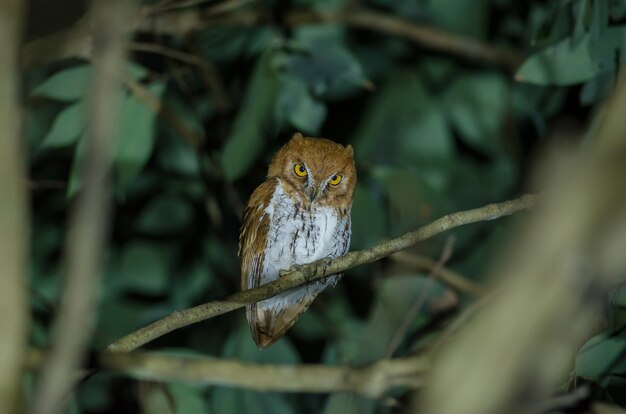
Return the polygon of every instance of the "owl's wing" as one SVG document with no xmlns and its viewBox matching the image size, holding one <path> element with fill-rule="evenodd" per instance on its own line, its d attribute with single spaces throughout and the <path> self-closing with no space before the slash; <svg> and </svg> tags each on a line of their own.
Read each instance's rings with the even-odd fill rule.
<svg viewBox="0 0 626 414">
<path fill-rule="evenodd" d="M 264 265 L 266 247 L 271 217 L 266 211 L 267 206 L 269 205 L 277 184 L 276 180 L 268 180 L 258 186 L 251 196 L 244 214 L 239 243 L 239 255 L 241 262 L 241 290 L 257 287 L 261 284 Z M 257 303 L 246 305 L 246 315 L 255 342 L 262 347 L 266 341 L 263 339 L 257 314 Z"/>
<path fill-rule="evenodd" d="M 269 204 L 277 184 L 274 180 L 267 180 L 257 187 L 251 196 L 247 206 L 245 210 L 240 234 L 238 255 L 241 261 L 241 286 L 242 290 L 253 288 L 260 285 L 265 250 L 267 242 L 267 236 L 269 232 L 270 218 L 266 212 L 266 208 Z"/>
</svg>

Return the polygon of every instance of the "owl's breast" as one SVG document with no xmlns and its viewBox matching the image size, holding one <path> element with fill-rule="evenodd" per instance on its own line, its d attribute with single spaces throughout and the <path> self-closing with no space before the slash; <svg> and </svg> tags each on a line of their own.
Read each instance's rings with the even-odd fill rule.
<svg viewBox="0 0 626 414">
<path fill-rule="evenodd" d="M 350 232 L 349 216 L 340 217 L 336 209 L 311 205 L 306 206 L 287 195 L 279 184 L 265 212 L 270 216 L 270 222 L 265 254 L 265 278 L 274 279 L 278 276 L 278 270 L 287 269 L 294 265 L 307 263 L 327 257 L 335 257 L 344 253 L 349 242 Z"/>
</svg>

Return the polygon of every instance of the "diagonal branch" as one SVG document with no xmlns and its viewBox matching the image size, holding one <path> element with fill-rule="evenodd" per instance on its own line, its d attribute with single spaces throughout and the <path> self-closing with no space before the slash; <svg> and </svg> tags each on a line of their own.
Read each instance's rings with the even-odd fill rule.
<svg viewBox="0 0 626 414">
<path fill-rule="evenodd" d="M 247 304 L 263 300 L 303 284 L 332 274 L 341 273 L 352 268 L 379 260 L 453 228 L 468 224 L 495 219 L 532 208 L 539 196 L 533 195 L 525 195 L 519 198 L 501 203 L 487 205 L 483 207 L 454 213 L 444 216 L 437 220 L 412 232 L 365 250 L 349 252 L 345 255 L 332 260 L 325 259 L 284 272 L 278 280 L 256 288 L 236 293 L 220 301 L 211 302 L 173 313 L 124 337 L 107 347 L 108 351 L 125 352 L 132 351 L 153 340 L 177 329 L 241 308 Z"/>
</svg>

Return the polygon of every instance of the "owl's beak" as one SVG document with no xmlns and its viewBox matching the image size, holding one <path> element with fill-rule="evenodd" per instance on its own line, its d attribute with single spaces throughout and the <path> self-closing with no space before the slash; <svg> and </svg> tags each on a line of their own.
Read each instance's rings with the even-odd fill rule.
<svg viewBox="0 0 626 414">
<path fill-rule="evenodd" d="M 317 188 L 315 186 L 311 185 L 310 185 L 305 188 L 305 193 L 308 198 L 309 198 L 310 202 L 313 202 L 316 198 L 318 194 Z"/>
</svg>

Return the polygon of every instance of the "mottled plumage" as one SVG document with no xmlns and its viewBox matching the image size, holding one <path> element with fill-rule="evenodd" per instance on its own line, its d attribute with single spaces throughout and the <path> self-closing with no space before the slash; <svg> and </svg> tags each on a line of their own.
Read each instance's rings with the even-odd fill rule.
<svg viewBox="0 0 626 414">
<path fill-rule="evenodd" d="M 241 289 L 249 289 L 273 281 L 279 277 L 279 271 L 325 258 L 333 258 L 344 254 L 349 248 L 351 229 L 350 213 L 356 180 L 356 172 L 351 145 L 346 147 L 326 139 L 304 137 L 298 133 L 275 154 L 269 167 L 267 179 L 253 191 L 245 211 L 240 237 L 239 254 L 241 261 Z M 286 332 L 326 286 L 336 284 L 341 275 L 332 275 L 327 278 L 248 306 L 246 314 L 253 338 L 259 347 L 268 347 Z"/>
</svg>

